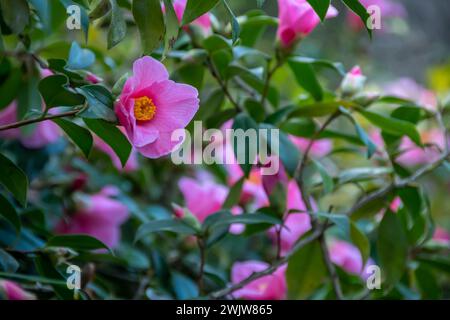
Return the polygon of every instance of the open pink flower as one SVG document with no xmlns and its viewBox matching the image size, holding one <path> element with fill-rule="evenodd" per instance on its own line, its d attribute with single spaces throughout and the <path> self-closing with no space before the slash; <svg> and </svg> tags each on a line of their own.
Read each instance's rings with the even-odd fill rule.
<svg viewBox="0 0 450 320">
<path fill-rule="evenodd" d="M 97 194 L 90 196 L 85 196 L 79 201 L 77 210 L 74 215 L 67 219 L 63 219 L 56 225 L 56 232 L 62 234 L 87 234 L 102 241 L 107 245 L 112 248 L 116 247 L 120 239 L 120 226 L 125 222 L 129 215 L 129 210 L 125 205 L 111 197 L 117 195 L 118 191 L 115 187 L 105 187 Z"/>
<path fill-rule="evenodd" d="M 34 300 L 36 299 L 35 295 L 32 294 L 28 292 L 23 289 L 16 283 L 12 281 L 8 280 L 0 280 L 0 291 L 3 293 L 7 300 Z"/>
<path fill-rule="evenodd" d="M 127 79 L 123 90 L 115 107 L 115 111 L 121 126 L 125 128 L 128 138 L 139 153 L 150 158 L 158 158 L 172 152 L 183 141 L 172 141 L 171 135 L 175 130 L 185 128 L 197 111 L 199 106 L 198 91 L 190 85 L 176 83 L 170 80 L 167 70 L 163 64 L 151 57 L 145 56 L 135 61 L 133 67 L 133 75 Z"/>
<path fill-rule="evenodd" d="M 15 140 L 19 140 L 23 146 L 29 149 L 39 149 L 58 140 L 61 135 L 59 127 L 50 120 L 35 123 L 35 128 L 29 133 L 25 134 L 18 128 L 11 129 L 0 132 L 0 138 Z M 10 124 L 18 121 L 17 114 L 17 104 L 15 100 L 12 103 L 0 112 L 0 125 Z"/>
<path fill-rule="evenodd" d="M 233 296 L 237 298 L 252 300 L 281 300 L 286 297 L 287 287 L 285 276 L 286 267 L 282 266 L 272 274 L 257 279 L 246 285 L 242 288 L 234 292 Z M 253 273 L 263 271 L 269 267 L 268 263 L 257 261 L 247 261 L 243 262 L 237 262 L 233 264 L 231 273 L 232 283 L 238 283 L 250 276 Z"/>
<path fill-rule="evenodd" d="M 385 93 L 389 95 L 393 95 L 404 99 L 408 99 L 413 101 L 422 106 L 430 110 L 436 109 L 437 103 L 437 98 L 435 94 L 431 91 L 418 84 L 417 82 L 410 78 L 401 78 L 397 80 L 388 84 L 385 88 Z"/>
<path fill-rule="evenodd" d="M 446 245 L 450 245 L 450 233 L 448 232 L 444 229 L 443 228 L 437 227 L 433 236 L 433 240 L 442 244 Z"/>
<path fill-rule="evenodd" d="M 130 172 L 137 170 L 139 168 L 138 157 L 136 150 L 132 148 L 128 161 L 123 168 L 119 158 L 110 146 L 97 136 L 94 136 L 94 145 L 100 150 L 109 156 L 115 168 L 117 168 L 119 171 Z"/>
<path fill-rule="evenodd" d="M 199 221 L 202 222 L 210 215 L 220 211 L 228 194 L 228 190 L 224 185 L 220 185 L 209 179 L 196 180 L 191 178 L 184 177 L 180 179 L 178 185 L 184 197 L 186 206 Z"/>
<path fill-rule="evenodd" d="M 290 250 L 298 239 L 304 234 L 311 229 L 311 221 L 308 213 L 287 213 L 284 223 L 283 229 L 280 232 L 281 254 L 284 255 Z M 287 203 L 286 208 L 287 212 L 292 210 L 301 211 L 306 211 L 306 207 L 302 199 L 300 191 L 297 184 L 293 179 L 287 184 Z M 268 232 L 269 236 L 275 244 L 277 242 L 277 234 L 276 227 L 272 227 Z"/>
<path fill-rule="evenodd" d="M 310 150 L 310 155 L 314 157 L 318 157 L 318 158 L 326 156 L 332 149 L 332 141 L 328 139 L 319 139 L 314 141 Z M 310 142 L 310 140 L 306 138 L 299 137 L 293 136 L 291 134 L 290 138 L 293 143 L 298 147 L 300 151 L 305 152 Z"/>
<path fill-rule="evenodd" d="M 366 9 L 374 5 L 379 6 L 380 10 L 382 21 L 386 18 L 403 17 L 406 15 L 406 11 L 402 4 L 399 3 L 392 0 L 360 0 L 361 3 Z M 348 22 L 352 28 L 356 30 L 360 30 L 364 28 L 364 25 L 360 18 L 356 14 L 349 10 L 347 17 Z"/>
<path fill-rule="evenodd" d="M 283 47 L 291 47 L 298 40 L 306 36 L 314 30 L 320 22 L 320 18 L 310 5 L 306 0 L 278 0 L 279 16 L 279 24 L 277 34 L 277 36 Z M 337 16 L 338 12 L 333 6 L 330 6 L 327 13 L 326 18 L 331 18 Z"/>
<path fill-rule="evenodd" d="M 206 34 L 210 33 L 211 29 L 211 21 L 209 12 L 204 14 L 192 22 L 193 25 L 196 25 L 202 28 L 203 32 Z M 181 23 L 183 17 L 187 2 L 187 0 L 174 0 L 173 2 L 173 6 L 178 19 Z"/>
</svg>

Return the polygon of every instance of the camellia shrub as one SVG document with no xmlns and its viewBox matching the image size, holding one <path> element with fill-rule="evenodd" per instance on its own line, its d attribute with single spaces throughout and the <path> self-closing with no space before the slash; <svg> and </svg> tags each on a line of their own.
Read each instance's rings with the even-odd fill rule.
<svg viewBox="0 0 450 320">
<path fill-rule="evenodd" d="M 372 19 L 365 7 L 378 4 L 387 18 L 406 16 L 404 8 L 394 1 L 320 0 L 278 0 L 278 16 L 270 16 L 263 11 L 269 1 L 247 1 L 254 9 L 238 14 L 233 1 L 221 0 L 0 0 L 0 297 L 7 299 L 184 299 L 436 299 L 449 297 L 450 234 L 432 218 L 436 191 L 447 188 L 450 167 L 448 121 L 450 103 L 409 79 L 377 84 L 363 68 L 298 53 L 314 36 L 314 30 L 344 15 L 348 33 L 366 32 L 368 38 L 378 36 L 366 21 Z M 251 141 L 252 133 L 271 132 L 270 137 L 262 135 Z M 244 133 L 244 140 L 237 142 L 235 132 Z"/>
</svg>

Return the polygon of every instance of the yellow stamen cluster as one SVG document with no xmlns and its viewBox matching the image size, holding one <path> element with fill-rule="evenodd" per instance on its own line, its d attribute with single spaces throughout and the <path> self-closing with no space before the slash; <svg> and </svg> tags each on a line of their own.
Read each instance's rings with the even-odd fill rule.
<svg viewBox="0 0 450 320">
<path fill-rule="evenodd" d="M 156 111 L 156 107 L 152 100 L 146 96 L 144 96 L 134 100 L 134 113 L 136 120 L 143 121 L 147 121 L 152 119 L 155 115 Z"/>
</svg>

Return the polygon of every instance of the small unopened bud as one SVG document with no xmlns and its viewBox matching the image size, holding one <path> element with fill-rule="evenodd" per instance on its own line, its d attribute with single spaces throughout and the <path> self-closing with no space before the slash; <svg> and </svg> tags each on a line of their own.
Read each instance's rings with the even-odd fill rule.
<svg viewBox="0 0 450 320">
<path fill-rule="evenodd" d="M 354 95 L 359 92 L 363 90 L 365 84 L 366 78 L 363 74 L 361 68 L 358 66 L 354 66 L 349 73 L 347 73 L 343 80 L 341 84 L 341 89 L 344 95 Z"/>
</svg>

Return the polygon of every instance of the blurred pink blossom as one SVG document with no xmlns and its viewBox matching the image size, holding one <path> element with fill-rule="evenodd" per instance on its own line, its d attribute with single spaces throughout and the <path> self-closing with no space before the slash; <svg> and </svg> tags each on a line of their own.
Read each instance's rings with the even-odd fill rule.
<svg viewBox="0 0 450 320">
<path fill-rule="evenodd" d="M 440 227 L 437 227 L 433 236 L 433 240 L 442 244 L 446 245 L 450 245 L 450 233 L 448 232 L 444 229 Z"/>
<path fill-rule="evenodd" d="M 402 17 L 406 16 L 406 11 L 403 5 L 399 3 L 392 0 L 360 0 L 361 4 L 366 8 L 374 5 L 379 6 L 381 15 L 382 23 L 382 28 L 384 29 L 383 21 L 386 18 Z M 360 18 L 356 14 L 349 10 L 347 17 L 348 22 L 352 28 L 356 30 L 360 30 L 364 28 L 364 25 Z"/>
<path fill-rule="evenodd" d="M 369 276 L 367 269 L 369 266 L 375 263 L 369 258 L 366 264 L 363 269 L 363 263 L 362 256 L 359 250 L 354 245 L 344 241 L 340 240 L 334 240 L 329 247 L 329 253 L 331 261 L 347 272 L 353 274 L 358 275 L 365 279 Z"/>
<path fill-rule="evenodd" d="M 311 229 L 311 223 L 309 213 L 287 213 L 286 216 L 283 227 L 280 234 L 281 255 L 285 255 L 293 246 L 298 239 L 304 234 Z M 293 179 L 288 183 L 287 190 L 287 204 L 286 211 L 288 212 L 292 210 L 301 211 L 306 211 L 306 207 L 302 199 L 300 191 L 297 184 Z M 276 245 L 277 242 L 277 232 L 276 227 L 272 227 L 268 232 L 269 236 Z"/>
<path fill-rule="evenodd" d="M 390 83 L 384 88 L 385 94 L 392 95 L 405 99 L 411 100 L 424 107 L 430 110 L 436 109 L 437 103 L 437 98 L 435 94 L 431 91 L 423 87 L 416 82 L 410 78 L 402 78 Z"/>
<path fill-rule="evenodd" d="M 430 163 L 435 161 L 439 158 L 440 154 L 439 149 L 444 150 L 445 146 L 445 135 L 439 130 L 434 128 L 430 130 L 422 132 L 421 135 L 422 143 L 427 144 L 434 145 L 432 146 L 426 147 L 423 149 L 415 144 L 415 143 L 408 138 L 404 137 L 399 148 L 402 153 L 396 160 L 401 164 L 408 166 L 412 166 Z"/>
<path fill-rule="evenodd" d="M 277 36 L 283 47 L 290 47 L 296 43 L 297 41 L 311 33 L 317 26 L 320 22 L 320 18 L 310 5 L 306 0 L 278 0 L 279 16 L 279 24 L 277 34 Z M 338 11 L 331 5 L 326 15 L 326 18 L 332 18 L 338 15 Z"/>
<path fill-rule="evenodd" d="M 126 163 L 125 167 L 122 168 L 121 162 L 119 158 L 110 146 L 97 136 L 94 136 L 94 145 L 100 150 L 106 154 L 110 157 L 113 164 L 119 171 L 129 172 L 136 171 L 139 167 L 138 159 L 138 155 L 134 147 L 131 151 L 129 158 Z"/>
<path fill-rule="evenodd" d="M 234 292 L 233 296 L 240 299 L 257 300 L 281 300 L 286 297 L 287 287 L 285 276 L 286 266 L 282 266 L 273 273 L 273 274 L 262 277 L 253 281 L 242 288 Z M 233 284 L 238 283 L 245 279 L 255 272 L 259 272 L 267 269 L 270 265 L 264 262 L 256 261 L 247 261 L 243 262 L 235 262 L 232 267 L 231 276 L 231 280 Z"/>
<path fill-rule="evenodd" d="M 77 211 L 71 216 L 66 219 L 61 219 L 56 227 L 56 232 L 60 234 L 86 234 L 96 238 L 112 248 L 118 245 L 120 238 L 120 227 L 127 219 L 129 215 L 129 210 L 125 205 L 112 197 L 118 194 L 118 188 L 111 186 L 107 186 L 98 193 L 90 196 L 83 195 L 77 204 Z"/>
<path fill-rule="evenodd" d="M 310 150 L 310 155 L 314 157 L 318 157 L 319 158 L 327 155 L 332 149 L 332 141 L 328 139 L 319 139 L 314 141 Z M 292 136 L 291 134 L 290 138 L 293 143 L 298 147 L 300 151 L 305 152 L 310 142 L 310 139 L 300 137 Z"/>
<path fill-rule="evenodd" d="M 5 296 L 7 300 L 35 300 L 36 298 L 34 295 L 28 292 L 23 289 L 16 283 L 12 281 L 8 280 L 0 280 L 0 290 Z"/>
<path fill-rule="evenodd" d="M 205 179 L 200 180 L 184 177 L 179 180 L 178 186 L 184 197 L 187 209 L 201 222 L 202 222 L 210 215 L 217 212 L 221 209 L 228 194 L 228 190 L 225 186 L 215 183 L 213 180 Z"/>
<path fill-rule="evenodd" d="M 93 84 L 97 84 L 103 81 L 104 80 L 93 73 L 89 72 L 88 72 L 86 76 L 86 81 L 87 81 Z"/>
<path fill-rule="evenodd" d="M 29 149 L 38 149 L 57 141 L 61 135 L 61 132 L 58 126 L 50 120 L 47 120 L 36 123 L 34 129 L 29 133 L 24 133 L 18 128 L 9 129 L 9 130 L 0 131 L 0 138 L 12 140 L 19 140 L 23 146 Z M 4 109 L 0 111 L 0 125 L 7 125 L 18 121 L 17 114 L 17 104 L 15 100 L 11 104 Z"/>
<path fill-rule="evenodd" d="M 176 83 L 170 80 L 168 72 L 165 66 L 157 60 L 147 55 L 133 62 L 133 75 L 128 78 L 116 104 L 115 109 L 120 125 L 124 127 L 129 140 L 139 153 L 149 158 L 159 158 L 172 152 L 183 141 L 172 141 L 171 135 L 175 130 L 185 128 L 193 118 L 199 107 L 198 90 L 189 85 Z"/>
<path fill-rule="evenodd" d="M 211 31 L 212 26 L 211 22 L 210 13 L 205 13 L 205 14 L 201 16 L 192 22 L 191 24 L 198 26 L 202 29 L 205 34 L 209 34 Z M 187 3 L 187 0 L 174 0 L 173 3 L 174 10 L 177 17 L 180 23 L 181 23 Z"/>
</svg>

